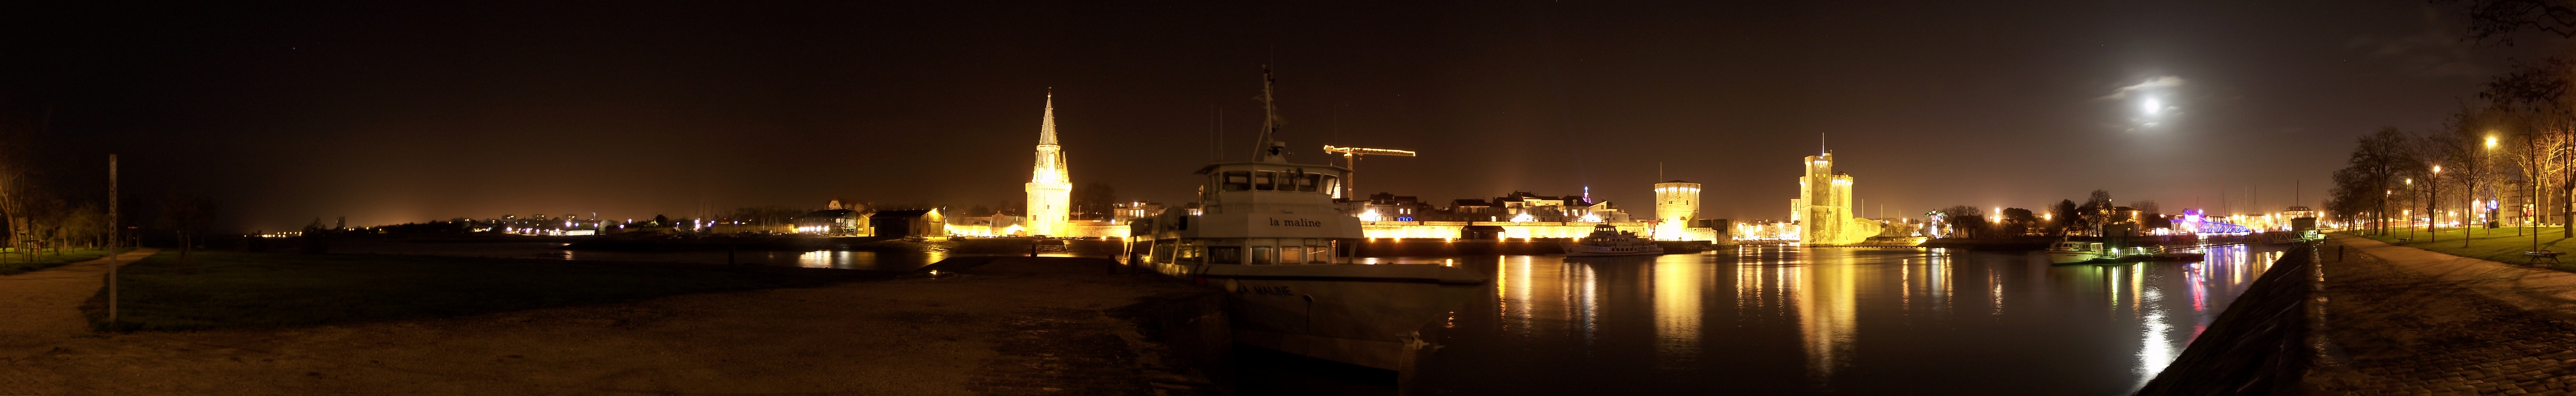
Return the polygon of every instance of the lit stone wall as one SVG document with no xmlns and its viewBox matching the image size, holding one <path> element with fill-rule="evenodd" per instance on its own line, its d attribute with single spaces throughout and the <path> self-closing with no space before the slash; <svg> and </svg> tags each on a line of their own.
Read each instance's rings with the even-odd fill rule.
<svg viewBox="0 0 2576 396">
<path fill-rule="evenodd" d="M 1082 237 L 1121 238 L 1126 237 L 1130 229 L 1129 224 L 1122 222 L 1096 221 L 1073 221 L 1065 223 L 1061 230 L 1062 234 L 1052 236 L 1067 237 Z"/>
<path fill-rule="evenodd" d="M 1533 238 L 1580 238 L 1590 235 L 1595 225 L 1605 223 L 1571 222 L 1493 222 L 1380 221 L 1376 222 L 1362 222 L 1363 234 L 1369 238 L 1457 238 L 1461 236 L 1464 228 L 1470 225 L 1484 225 L 1501 226 L 1504 230 L 1501 237 L 1518 239 Z M 1609 223 L 1621 231 L 1635 232 L 1642 234 L 1649 232 L 1649 227 L 1643 222 L 1624 222 L 1620 223 Z"/>
<path fill-rule="evenodd" d="M 1710 228 L 1682 228 L 1675 231 L 1675 234 L 1663 234 L 1659 233 L 1655 238 L 1662 240 L 1697 241 L 1726 241 L 1729 239 L 1722 239 L 1716 229 Z"/>
</svg>

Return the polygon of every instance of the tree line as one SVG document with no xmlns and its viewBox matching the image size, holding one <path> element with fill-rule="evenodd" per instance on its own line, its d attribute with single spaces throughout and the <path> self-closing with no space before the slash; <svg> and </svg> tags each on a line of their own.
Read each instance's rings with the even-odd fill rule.
<svg viewBox="0 0 2576 396">
<path fill-rule="evenodd" d="M 46 139 L 52 131 L 49 111 L 13 108 L 0 111 L 0 234 L 5 234 L 5 255 L 15 259 L 32 259 L 47 252 L 60 253 L 61 249 L 99 248 L 109 244 L 110 218 L 103 183 L 88 178 L 104 179 L 106 158 L 67 158 L 54 154 Z M 220 215 L 222 206 L 215 198 L 184 192 L 141 194 L 135 190 L 172 190 L 128 186 L 118 221 L 133 230 L 124 237 L 159 241 L 165 238 L 183 253 L 206 242 L 203 237 L 228 230 Z"/>
<path fill-rule="evenodd" d="M 2524 220 L 2513 225 L 2564 224 L 2576 211 L 2569 203 L 2576 195 L 2576 129 L 2576 90 L 2571 90 L 2570 74 L 2576 71 L 2576 52 L 2522 62 L 2482 83 L 2476 100 L 2466 102 L 2434 130 L 2406 131 L 2388 126 L 2360 136 L 2344 167 L 2333 173 L 2334 184 L 2324 208 L 2329 217 L 2375 235 L 2413 224 L 2452 222 L 2484 227 L 2504 226 L 2503 217 Z M 2436 0 L 2456 6 L 2468 17 L 2467 39 L 2486 46 L 2512 46 L 2534 36 L 2562 39 L 2576 37 L 2576 4 L 2549 0 Z M 2561 230 L 2562 237 L 2576 237 L 2576 230 Z"/>
<path fill-rule="evenodd" d="M 2104 190 L 2093 190 L 2082 203 L 2067 199 L 2045 206 L 2043 211 L 2014 207 L 2000 208 L 2000 213 L 1988 213 L 1975 206 L 1957 205 L 1925 213 L 1938 226 L 1946 226 L 1951 237 L 1976 238 L 2001 238 L 2019 236 L 2068 236 L 2101 235 L 2111 224 L 2132 224 L 2142 229 L 2168 227 L 2171 220 L 2160 212 L 2160 207 L 2154 200 L 2139 200 L 2123 206 L 2114 201 L 2110 193 Z"/>
</svg>

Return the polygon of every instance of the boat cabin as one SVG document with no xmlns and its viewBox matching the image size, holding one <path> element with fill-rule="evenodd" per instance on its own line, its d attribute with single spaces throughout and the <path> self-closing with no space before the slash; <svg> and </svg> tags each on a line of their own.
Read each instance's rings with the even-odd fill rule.
<svg viewBox="0 0 2576 396">
<path fill-rule="evenodd" d="M 2054 243 L 2050 250 L 2061 251 L 2100 252 L 2104 249 L 2101 243 L 2095 242 L 2063 241 Z"/>
<path fill-rule="evenodd" d="M 1239 162 L 1212 164 L 1195 172 L 1205 177 L 1198 206 L 1195 210 L 1168 211 L 1149 222 L 1141 222 L 1132 228 L 1135 258 L 1149 263 L 1187 265 L 1210 264 L 1276 265 L 1295 264 L 1331 264 L 1345 261 L 1356 242 L 1364 237 L 1356 219 L 1334 204 L 1348 171 L 1340 167 L 1276 162 Z"/>
</svg>

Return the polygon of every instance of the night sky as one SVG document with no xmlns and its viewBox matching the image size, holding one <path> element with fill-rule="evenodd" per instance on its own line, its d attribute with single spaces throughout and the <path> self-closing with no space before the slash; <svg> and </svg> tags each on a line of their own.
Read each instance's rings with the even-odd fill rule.
<svg viewBox="0 0 2576 396">
<path fill-rule="evenodd" d="M 2554 40 L 2498 49 L 2461 41 L 2460 14 L 2420 1 L 2356 2 L 1493 2 L 1354 4 L 1211 2 L 983 3 L 443 2 L 404 6 L 355 1 L 263 6 L 28 1 L 0 5 L 0 113 L 19 138 L 73 197 L 103 189 L 105 153 L 123 154 L 128 195 L 191 193 L 216 197 L 244 229 L 281 230 L 345 214 L 352 225 L 575 212 L 620 220 L 758 205 L 820 207 L 827 199 L 994 207 L 1017 199 L 1028 177 L 1043 99 L 1051 89 L 1075 184 L 1107 181 L 1122 198 L 1184 203 L 1198 180 L 1187 173 L 1214 159 L 1247 160 L 1258 124 L 1261 65 L 1274 68 L 1294 161 L 1321 164 L 1320 144 L 1419 150 L 1422 157 L 1363 160 L 1360 189 L 1433 199 L 1488 198 L 1520 190 L 1556 196 L 1582 190 L 1644 214 L 1659 161 L 1667 178 L 1708 184 L 1703 218 L 1784 219 L 1802 157 L 1830 147 L 1856 181 L 1863 216 L 1914 214 L 1947 205 L 2036 207 L 2103 188 L 2122 201 L 2153 198 L 2169 211 L 2196 206 L 2246 209 L 2249 187 L 2268 211 L 2292 204 L 2294 180 L 2314 203 L 2358 136 L 2378 128 L 2434 129 L 2520 52 L 2556 51 Z"/>
</svg>

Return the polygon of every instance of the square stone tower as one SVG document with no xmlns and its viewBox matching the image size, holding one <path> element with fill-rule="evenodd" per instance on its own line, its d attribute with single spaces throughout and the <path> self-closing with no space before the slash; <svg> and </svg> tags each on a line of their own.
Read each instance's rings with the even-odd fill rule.
<svg viewBox="0 0 2576 396">
<path fill-rule="evenodd" d="M 1852 221 L 1852 177 L 1833 171 L 1833 153 L 1827 152 L 1820 155 L 1805 157 L 1805 174 L 1799 178 L 1802 194 L 1793 204 L 1799 210 L 1792 217 L 1802 222 L 1800 243 L 1811 245 L 1827 245 L 1856 243 L 1872 235 L 1847 235 L 1853 232 L 1844 223 Z"/>
</svg>

